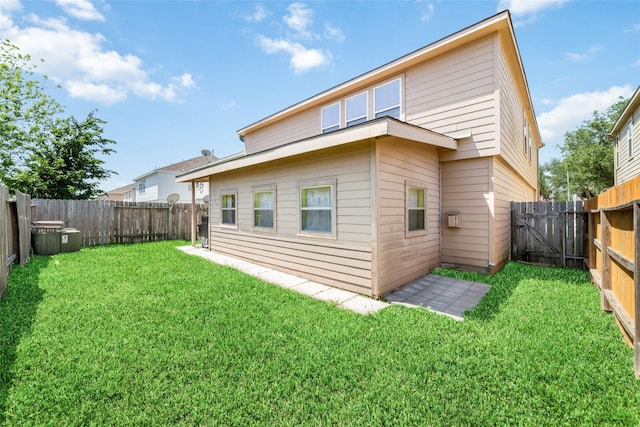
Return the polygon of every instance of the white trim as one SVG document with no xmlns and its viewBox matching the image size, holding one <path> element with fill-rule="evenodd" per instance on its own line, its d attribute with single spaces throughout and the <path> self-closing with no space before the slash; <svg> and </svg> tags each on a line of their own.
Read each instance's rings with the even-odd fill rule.
<svg viewBox="0 0 640 427">
<path fill-rule="evenodd" d="M 331 239 L 337 239 L 337 196 L 336 198 L 337 179 L 333 178 L 327 178 L 311 181 L 300 182 L 297 184 L 298 192 L 298 236 L 303 237 L 307 237 Z M 331 219 L 330 231 L 326 232 L 322 231 L 318 231 L 302 230 L 302 212 L 305 210 L 312 210 L 317 211 L 321 210 L 326 211 L 326 210 L 330 211 Z M 331 206 L 329 207 L 316 207 L 312 209 L 302 207 L 302 193 L 304 189 L 320 188 L 324 188 L 329 187 Z"/>
<path fill-rule="evenodd" d="M 396 77 L 372 88 L 373 98 L 373 109 L 372 118 L 378 118 L 378 114 L 381 114 L 398 108 L 399 111 L 397 119 L 402 120 L 404 111 L 403 106 L 403 86 L 402 77 Z M 384 108 L 379 110 L 376 109 L 376 90 L 385 86 L 390 85 L 398 81 L 398 103 Z"/>
<path fill-rule="evenodd" d="M 277 228 L 277 190 L 275 185 L 271 186 L 254 187 L 252 193 L 252 231 L 263 232 L 268 232 L 275 233 Z M 272 227 L 260 226 L 256 225 L 256 210 L 268 210 L 266 209 L 257 209 L 255 204 L 256 200 L 256 193 L 271 193 L 273 198 L 272 203 Z"/>
<path fill-rule="evenodd" d="M 237 190 L 226 190 L 221 192 L 220 193 L 220 226 L 229 229 L 238 229 L 238 194 Z M 224 220 L 224 215 L 223 215 L 225 211 L 230 211 L 233 210 L 234 214 L 234 223 L 227 223 L 223 222 Z M 225 196 L 234 196 L 234 205 L 233 209 L 224 207 L 224 200 Z"/>
<path fill-rule="evenodd" d="M 367 90 L 345 98 L 345 127 L 353 126 L 348 123 L 356 122 L 362 119 L 368 120 L 369 116 L 369 91 Z M 348 105 L 350 100 L 359 97 L 364 95 L 365 99 L 365 114 L 357 116 L 351 119 L 348 118 L 349 110 Z M 359 124 L 360 123 L 355 123 L 352 125 Z"/>
<path fill-rule="evenodd" d="M 323 134 L 332 131 L 337 130 L 341 128 L 341 121 L 342 113 L 341 102 L 337 101 L 325 106 L 320 109 L 320 117 L 321 129 L 320 133 Z M 337 123 L 331 123 L 325 126 L 324 119 L 324 111 L 328 109 L 336 106 L 337 104 L 338 110 L 338 119 Z"/>
</svg>

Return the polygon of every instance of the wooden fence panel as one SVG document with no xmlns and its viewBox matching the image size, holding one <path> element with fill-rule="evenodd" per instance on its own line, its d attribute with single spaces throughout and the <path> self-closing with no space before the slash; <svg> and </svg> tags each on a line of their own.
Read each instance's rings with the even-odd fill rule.
<svg viewBox="0 0 640 427">
<path fill-rule="evenodd" d="M 611 188 L 604 193 L 585 202 L 585 209 L 588 213 L 589 223 L 589 265 L 592 282 L 600 289 L 602 310 L 613 312 L 622 330 L 633 344 L 634 350 L 634 366 L 636 377 L 640 379 L 640 345 L 638 337 L 640 332 L 640 185 L 640 176 L 617 186 Z"/>
<path fill-rule="evenodd" d="M 571 202 L 552 202 L 512 202 L 511 206 L 512 218 L 512 259 L 529 263 L 577 268 L 583 268 L 584 260 L 583 248 L 584 232 L 583 206 L 581 201 Z"/>
<path fill-rule="evenodd" d="M 36 209 L 35 220 L 56 220 L 63 221 L 65 227 L 78 229 L 80 233 L 82 246 L 92 246 L 106 244 L 148 242 L 164 240 L 185 239 L 190 239 L 192 205 L 187 203 L 170 205 L 166 203 L 143 203 L 97 200 L 92 201 L 80 200 L 51 200 L 33 199 Z M 196 212 L 198 219 L 207 212 L 207 206 L 199 203 L 196 207 Z"/>
<path fill-rule="evenodd" d="M 18 261 L 20 265 L 25 265 L 30 255 L 31 241 L 31 197 L 27 194 L 16 191 L 16 204 L 18 224 L 19 245 L 18 254 Z"/>
</svg>

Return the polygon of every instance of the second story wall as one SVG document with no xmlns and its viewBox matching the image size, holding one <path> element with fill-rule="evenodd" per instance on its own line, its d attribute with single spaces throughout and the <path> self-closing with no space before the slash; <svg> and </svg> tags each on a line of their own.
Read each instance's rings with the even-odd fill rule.
<svg viewBox="0 0 640 427">
<path fill-rule="evenodd" d="M 615 184 L 618 185 L 639 175 L 640 175 L 640 108 L 637 108 L 630 116 L 617 135 L 613 135 L 616 142 L 614 155 L 615 169 Z"/>
</svg>

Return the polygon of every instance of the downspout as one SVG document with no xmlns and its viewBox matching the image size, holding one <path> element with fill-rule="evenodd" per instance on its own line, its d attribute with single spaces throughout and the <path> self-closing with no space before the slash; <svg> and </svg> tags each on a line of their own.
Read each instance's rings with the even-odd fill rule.
<svg viewBox="0 0 640 427">
<path fill-rule="evenodd" d="M 195 181 L 191 181 L 191 200 L 192 205 L 191 226 L 191 243 L 195 248 L 196 243 L 196 239 L 197 217 L 196 206 L 195 185 Z"/>
</svg>

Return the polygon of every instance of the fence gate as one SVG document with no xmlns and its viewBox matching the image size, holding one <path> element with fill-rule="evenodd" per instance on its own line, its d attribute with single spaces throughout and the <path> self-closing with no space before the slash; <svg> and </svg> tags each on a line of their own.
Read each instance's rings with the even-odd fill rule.
<svg viewBox="0 0 640 427">
<path fill-rule="evenodd" d="M 585 268 L 584 262 L 585 230 L 585 220 L 582 201 L 568 202 L 557 202 L 511 202 L 511 233 L 512 245 L 511 256 L 512 260 L 544 265 L 549 265 L 582 269 Z"/>
</svg>

